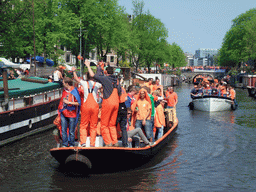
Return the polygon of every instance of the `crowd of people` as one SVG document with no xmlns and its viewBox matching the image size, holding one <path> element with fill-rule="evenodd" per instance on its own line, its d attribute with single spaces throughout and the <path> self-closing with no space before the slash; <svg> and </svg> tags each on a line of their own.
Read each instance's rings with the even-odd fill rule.
<svg viewBox="0 0 256 192">
<path fill-rule="evenodd" d="M 91 69 L 89 60 L 85 60 L 85 64 L 88 70 L 86 81 L 76 75 L 76 67 L 72 67 L 73 79 L 60 76 L 60 73 L 56 72 L 57 79 L 53 79 L 59 83 L 63 78 L 63 94 L 59 106 L 59 114 L 53 123 L 58 126 L 54 132 L 54 136 L 57 142 L 57 146 L 67 147 L 71 147 L 75 146 L 75 140 L 78 139 L 78 146 L 86 147 L 87 138 L 90 137 L 90 147 L 95 147 L 96 136 L 101 135 L 106 147 L 119 147 L 118 140 L 121 140 L 122 146 L 125 147 L 132 146 L 137 148 L 141 146 L 141 139 L 145 146 L 152 144 L 163 136 L 166 122 L 164 111 L 169 111 L 169 120 L 174 122 L 176 119 L 176 107 L 178 100 L 178 95 L 174 92 L 173 87 L 169 87 L 165 93 L 159 79 L 155 81 L 151 78 L 145 83 L 138 86 L 132 85 L 128 86 L 127 91 L 122 85 L 122 78 L 115 74 L 114 68 L 109 66 L 104 68 L 102 64 L 98 65 L 96 73 Z M 79 132 L 78 131 L 79 116 L 81 118 Z"/>
<path fill-rule="evenodd" d="M 230 85 L 226 79 L 222 79 L 219 83 L 218 79 L 212 79 L 214 80 L 207 78 L 198 78 L 201 80 L 193 82 L 195 83 L 194 88 L 192 89 L 190 94 L 192 99 L 196 98 L 197 97 L 208 96 L 212 96 L 225 97 L 229 98 L 235 102 L 236 94 L 235 89 Z"/>
</svg>

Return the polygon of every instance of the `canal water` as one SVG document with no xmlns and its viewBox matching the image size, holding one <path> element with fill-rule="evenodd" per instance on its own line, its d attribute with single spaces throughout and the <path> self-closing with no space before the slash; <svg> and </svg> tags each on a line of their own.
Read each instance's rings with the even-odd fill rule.
<svg viewBox="0 0 256 192">
<path fill-rule="evenodd" d="M 190 111 L 187 106 L 191 99 L 189 96 L 191 85 L 184 84 L 175 88 L 179 98 L 179 102 L 177 106 L 177 114 L 179 121 L 179 126 L 175 135 L 168 145 L 148 164 L 144 167 L 140 169 L 125 172 L 102 174 L 96 174 L 88 176 L 83 176 L 69 175 L 61 168 L 56 160 L 50 155 L 49 151 L 55 144 L 52 135 L 52 131 L 48 131 L 37 135 L 26 138 L 18 142 L 0 148 L 0 192 L 11 191 L 97 191 L 236 191 L 240 192 L 247 191 L 256 191 L 256 116 L 256 100 L 252 98 L 248 97 L 246 90 L 236 90 L 239 105 L 236 111 L 217 112 L 211 113 L 196 111 Z M 104 162 L 104 157 L 99 156 Z M 116 157 L 116 162 L 121 164 Z"/>
</svg>

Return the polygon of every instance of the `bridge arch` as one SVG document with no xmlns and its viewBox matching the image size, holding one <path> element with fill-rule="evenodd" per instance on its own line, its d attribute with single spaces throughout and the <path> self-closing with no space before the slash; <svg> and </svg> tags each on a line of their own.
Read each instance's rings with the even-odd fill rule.
<svg viewBox="0 0 256 192">
<path fill-rule="evenodd" d="M 199 78 L 201 76 L 209 78 L 213 80 L 214 80 L 214 76 L 212 74 L 206 73 L 199 73 L 195 74 L 192 78 L 192 83 L 194 83 L 196 78 Z"/>
</svg>

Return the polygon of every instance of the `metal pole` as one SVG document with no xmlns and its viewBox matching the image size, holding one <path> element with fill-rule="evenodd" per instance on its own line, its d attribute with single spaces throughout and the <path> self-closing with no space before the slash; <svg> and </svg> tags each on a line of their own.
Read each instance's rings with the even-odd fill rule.
<svg viewBox="0 0 256 192">
<path fill-rule="evenodd" d="M 35 69 L 34 72 L 35 74 L 34 75 L 36 76 L 36 56 L 35 43 L 35 34 L 34 21 L 34 1 L 32 1 L 33 13 L 33 28 L 34 42 L 34 63 L 35 67 L 34 65 Z"/>
<path fill-rule="evenodd" d="M 81 18 L 80 20 L 80 77 L 82 80 L 82 58 L 81 60 L 82 56 L 81 54 L 82 52 L 81 41 L 82 38 L 81 37 Z"/>
</svg>

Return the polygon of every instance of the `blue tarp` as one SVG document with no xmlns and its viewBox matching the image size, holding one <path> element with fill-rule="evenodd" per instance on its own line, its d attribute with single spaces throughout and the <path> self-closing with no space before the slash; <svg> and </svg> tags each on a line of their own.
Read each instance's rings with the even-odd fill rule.
<svg viewBox="0 0 256 192">
<path fill-rule="evenodd" d="M 54 61 L 50 60 L 51 59 L 46 59 L 46 64 L 49 66 L 53 66 L 54 65 Z"/>
<path fill-rule="evenodd" d="M 44 57 L 40 56 L 36 56 L 36 61 L 40 62 L 41 63 L 45 62 L 44 61 Z M 34 60 L 34 57 L 32 57 L 32 60 Z"/>
</svg>

